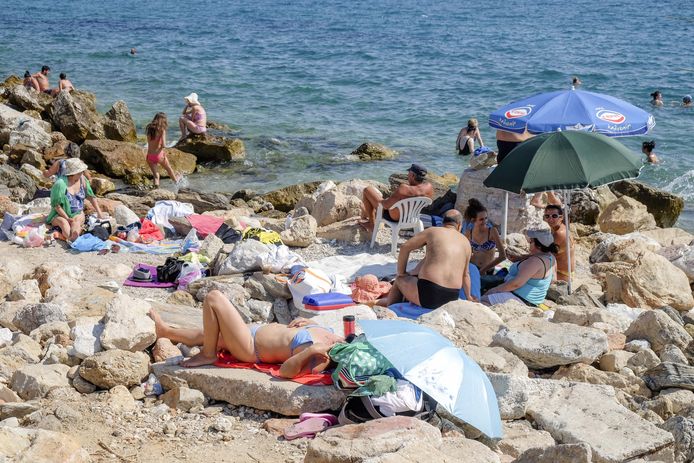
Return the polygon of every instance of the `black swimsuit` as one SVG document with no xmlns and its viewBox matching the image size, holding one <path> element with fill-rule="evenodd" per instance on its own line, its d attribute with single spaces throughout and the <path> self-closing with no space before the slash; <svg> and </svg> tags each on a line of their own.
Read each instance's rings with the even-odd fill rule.
<svg viewBox="0 0 694 463">
<path fill-rule="evenodd" d="M 436 309 L 444 305 L 449 302 L 459 299 L 460 288 L 449 288 L 443 287 L 426 279 L 418 278 L 417 285 L 420 302 L 421 307 L 429 309 Z"/>
</svg>

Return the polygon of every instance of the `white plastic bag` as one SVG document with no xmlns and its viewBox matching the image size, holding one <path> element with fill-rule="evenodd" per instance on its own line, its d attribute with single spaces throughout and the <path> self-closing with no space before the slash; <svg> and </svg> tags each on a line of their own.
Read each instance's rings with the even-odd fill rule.
<svg viewBox="0 0 694 463">
<path fill-rule="evenodd" d="M 198 252 L 201 246 L 200 241 L 197 235 L 197 230 L 193 227 L 188 233 L 184 239 L 182 246 L 182 254 L 185 254 L 191 251 Z"/>
<path fill-rule="evenodd" d="M 202 274 L 203 266 L 199 263 L 187 263 L 187 262 L 183 264 L 181 271 L 177 280 L 179 290 L 185 290 L 189 284 L 201 278 L 202 278 Z"/>
<path fill-rule="evenodd" d="M 266 273 L 287 273 L 292 266 L 304 263 L 299 255 L 289 250 L 289 248 L 285 245 L 281 245 L 277 246 L 268 246 L 268 252 L 257 255 L 257 265 Z"/>
<path fill-rule="evenodd" d="M 301 271 L 297 272 L 287 283 L 289 289 L 292 295 L 295 306 L 300 309 L 304 309 L 303 299 L 306 295 L 327 293 L 331 291 L 333 284 L 329 275 L 318 269 L 306 268 Z"/>
<path fill-rule="evenodd" d="M 44 243 L 44 238 L 46 231 L 46 226 L 42 225 L 37 228 L 32 228 L 28 234 L 24 239 L 23 244 L 24 247 L 41 247 Z"/>
</svg>

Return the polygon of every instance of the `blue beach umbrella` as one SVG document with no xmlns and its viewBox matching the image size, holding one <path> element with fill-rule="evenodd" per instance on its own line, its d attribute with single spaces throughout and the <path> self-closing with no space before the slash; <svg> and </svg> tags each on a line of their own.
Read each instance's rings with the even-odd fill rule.
<svg viewBox="0 0 694 463">
<path fill-rule="evenodd" d="M 538 94 L 508 104 L 493 112 L 489 118 L 489 125 L 495 129 L 522 134 L 526 130 L 533 134 L 572 130 L 578 131 L 597 132 L 612 137 L 629 136 L 645 134 L 655 126 L 655 119 L 651 114 L 625 101 L 604 94 L 572 89 Z"/>
<path fill-rule="evenodd" d="M 502 438 L 502 428 L 496 395 L 487 376 L 477 364 L 447 339 L 429 328 L 410 322 L 398 320 L 360 320 L 359 323 L 369 343 L 388 359 L 393 365 L 406 379 L 429 395 L 454 416 L 471 425 L 491 438 Z"/>
</svg>

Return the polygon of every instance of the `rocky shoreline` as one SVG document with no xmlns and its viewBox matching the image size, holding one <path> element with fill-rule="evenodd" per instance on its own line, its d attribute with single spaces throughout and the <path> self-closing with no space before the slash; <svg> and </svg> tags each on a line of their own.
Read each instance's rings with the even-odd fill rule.
<svg viewBox="0 0 694 463">
<path fill-rule="evenodd" d="M 213 235 L 204 240 L 201 252 L 213 259 L 214 275 L 194 282 L 184 291 L 120 287 L 135 263 L 160 264 L 164 257 L 141 254 L 75 254 L 59 244 L 45 248 L 24 248 L 0 241 L 0 454 L 16 461 L 228 461 L 387 462 L 394 461 L 541 462 L 688 462 L 694 460 L 694 235 L 673 227 L 684 206 L 682 199 L 637 182 L 627 181 L 573 194 L 571 215 L 577 262 L 574 294 L 568 295 L 564 284 L 553 285 L 548 296 L 551 314 L 515 302 L 489 307 L 463 301 L 452 302 L 419 319 L 461 347 L 487 372 L 496 392 L 505 434 L 496 442 L 449 416 L 431 424 L 402 416 L 331 429 L 312 440 L 286 441 L 278 435 L 300 412 L 335 408 L 344 397 L 332 387 L 311 387 L 273 379 L 259 372 L 218 368 L 181 369 L 173 360 L 191 350 L 156 338 L 154 322 L 145 314 L 155 308 L 169 324 L 199 325 L 204 295 L 216 288 L 232 299 L 249 322 L 287 322 L 299 314 L 285 283 L 258 266 L 253 242 L 226 245 Z M 245 216 L 280 234 L 282 241 L 306 261 L 370 252 L 388 254 L 388 233 L 383 231 L 373 252 L 368 249 L 369 236 L 357 224 L 363 187 L 370 183 L 387 194 L 404 178 L 392 174 L 387 184 L 356 179 L 340 183 L 304 183 L 261 194 L 245 189 L 231 194 L 139 189 L 151 176 L 125 103 L 117 102 L 104 116 L 95 112 L 95 96 L 86 92 L 61 93 L 55 99 L 27 91 L 8 78 L 0 102 L 0 212 L 46 211 L 46 201 L 32 201 L 38 188 L 50 187 L 40 174 L 47 162 L 61 155 L 68 141 L 80 143 L 82 156 L 92 170 L 93 186 L 103 207 L 120 225 L 131 216 L 143 217 L 159 199 L 191 203 L 196 213 L 220 217 L 232 228 Z M 436 194 L 431 214 L 475 196 L 486 204 L 494 221 L 501 210 L 501 195 L 480 185 L 485 171 L 466 170 L 459 178 L 452 174 L 430 175 Z M 243 142 L 215 135 L 190 139 L 167 151 L 177 170 L 193 173 L 198 163 L 235 161 L 243 158 Z M 525 197 L 513 198 L 507 245 L 522 251 L 526 239 L 518 232 L 541 219 Z M 385 147 L 373 144 L 355 149 L 355 155 L 366 160 L 396 155 Z M 393 318 L 393 312 L 378 307 L 372 317 Z M 151 373 L 163 390 L 147 389 Z M 115 179 L 131 186 L 116 191 Z"/>
</svg>

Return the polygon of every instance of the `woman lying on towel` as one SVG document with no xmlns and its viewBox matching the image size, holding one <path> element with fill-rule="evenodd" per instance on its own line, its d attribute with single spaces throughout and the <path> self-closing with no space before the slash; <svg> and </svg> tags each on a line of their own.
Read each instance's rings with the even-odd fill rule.
<svg viewBox="0 0 694 463">
<path fill-rule="evenodd" d="M 173 328 L 166 324 L 154 310 L 149 313 L 155 323 L 157 338 L 169 338 L 174 343 L 180 342 L 189 346 L 202 346 L 201 352 L 181 363 L 185 367 L 194 367 L 216 363 L 218 350 L 228 350 L 238 361 L 252 363 L 270 363 L 281 364 L 280 375 L 286 378 L 291 378 L 304 374 L 324 371 L 330 363 L 328 352 L 333 345 L 339 342 L 344 342 L 344 338 L 333 333 L 331 329 L 314 324 L 310 320 L 297 318 L 288 325 L 273 323 L 265 325 L 247 325 L 237 310 L 221 291 L 213 290 L 205 297 L 203 305 L 203 329 Z"/>
</svg>

